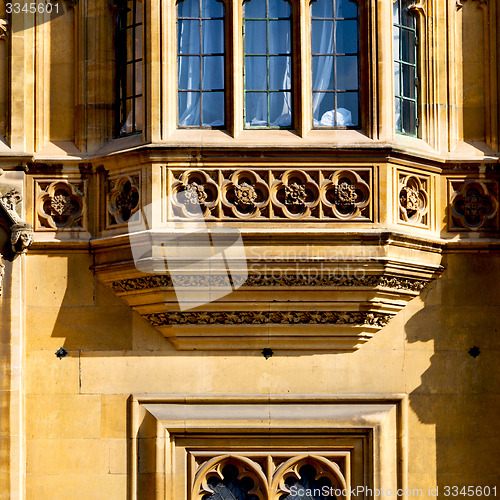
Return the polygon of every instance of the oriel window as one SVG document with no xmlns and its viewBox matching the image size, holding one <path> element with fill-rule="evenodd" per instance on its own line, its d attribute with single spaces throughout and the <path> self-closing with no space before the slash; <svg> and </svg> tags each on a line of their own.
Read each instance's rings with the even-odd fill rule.
<svg viewBox="0 0 500 500">
<path fill-rule="evenodd" d="M 249 0 L 244 3 L 244 98 L 244 118 L 245 128 L 291 128 L 292 124 L 292 8 L 287 0 Z"/>
<path fill-rule="evenodd" d="M 224 4 L 216 0 L 182 0 L 177 4 L 178 84 L 178 127 L 216 128 L 225 126 L 225 67 Z"/>
<path fill-rule="evenodd" d="M 311 20 L 313 117 L 313 127 L 318 128 L 326 127 L 331 128 L 358 127 L 359 123 L 359 31 L 358 6 L 354 1 L 344 0 L 313 0 L 311 4 Z"/>
<path fill-rule="evenodd" d="M 412 3 L 407 0 L 395 0 L 393 4 L 393 40 L 394 62 L 395 108 L 395 116 L 396 132 L 417 137 L 418 120 L 417 105 L 417 86 L 418 82 L 417 67 L 417 35 L 416 18 L 409 8 Z"/>
<path fill-rule="evenodd" d="M 117 135 L 126 135 L 141 132 L 143 127 L 143 4 L 142 0 L 123 0 L 118 5 L 119 9 L 117 17 L 116 48 L 117 72 L 116 78 L 117 82 L 118 111 L 117 116 Z"/>
</svg>

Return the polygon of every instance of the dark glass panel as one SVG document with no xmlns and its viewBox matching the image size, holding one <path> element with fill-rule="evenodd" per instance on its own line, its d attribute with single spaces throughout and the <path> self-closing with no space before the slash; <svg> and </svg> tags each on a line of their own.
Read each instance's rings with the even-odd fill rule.
<svg viewBox="0 0 500 500">
<path fill-rule="evenodd" d="M 245 59 L 245 85 L 247 90 L 267 90 L 267 58 L 264 56 L 247 56 Z"/>
<path fill-rule="evenodd" d="M 221 20 L 202 20 L 202 37 L 203 41 L 202 46 L 203 53 L 210 54 L 224 54 L 224 22 Z"/>
<path fill-rule="evenodd" d="M 356 90 L 358 87 L 358 71 L 357 56 L 338 56 L 336 59 L 336 64 L 337 76 L 336 80 L 337 86 L 337 90 Z"/>
<path fill-rule="evenodd" d="M 200 88 L 200 58 L 197 56 L 180 56 L 178 66 L 178 89 L 195 90 Z"/>
<path fill-rule="evenodd" d="M 202 98 L 202 126 L 211 126 L 215 127 L 224 125 L 224 92 L 204 92 Z"/>
<path fill-rule="evenodd" d="M 358 25 L 357 21 L 342 21 L 336 21 L 336 52 L 342 54 L 340 53 L 349 54 L 356 54 L 358 49 L 357 36 Z"/>
<path fill-rule="evenodd" d="M 202 88 L 205 90 L 219 90 L 224 89 L 224 56 L 203 56 L 202 77 Z"/>
<path fill-rule="evenodd" d="M 358 109 L 359 105 L 358 100 L 358 92 L 347 92 L 343 93 L 337 93 L 337 126 L 359 126 L 358 115 Z"/>
<path fill-rule="evenodd" d="M 190 54 L 195 54 L 200 52 L 200 28 L 198 20 L 178 20 L 178 47 L 179 53 Z"/>
</svg>

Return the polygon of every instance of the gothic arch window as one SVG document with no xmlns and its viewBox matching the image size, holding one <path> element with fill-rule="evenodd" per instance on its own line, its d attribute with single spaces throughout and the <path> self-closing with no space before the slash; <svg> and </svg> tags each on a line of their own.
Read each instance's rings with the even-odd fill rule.
<svg viewBox="0 0 500 500">
<path fill-rule="evenodd" d="M 143 0 L 118 0 L 117 5 L 116 32 L 115 48 L 116 52 L 116 74 L 117 114 L 116 127 L 117 135 L 127 135 L 141 132 L 143 127 Z"/>
<path fill-rule="evenodd" d="M 224 34 L 225 10 L 224 4 L 217 0 L 181 0 L 177 5 L 177 50 L 178 90 L 178 127 L 218 128 L 225 126 L 225 38 Z"/>
<path fill-rule="evenodd" d="M 350 0 L 313 0 L 310 5 L 311 15 L 312 80 L 313 100 L 312 104 L 313 120 L 313 128 L 330 128 L 359 127 L 359 18 L 357 2 Z"/>
<path fill-rule="evenodd" d="M 244 51 L 245 55 L 244 68 L 245 102 L 244 114 L 246 128 L 290 128 L 292 123 L 292 6 L 288 0 L 249 0 L 244 3 Z"/>
<path fill-rule="evenodd" d="M 395 106 L 395 123 L 396 132 L 412 136 L 417 136 L 418 130 L 418 110 L 417 103 L 418 91 L 417 50 L 417 24 L 416 17 L 410 9 L 412 2 L 407 0 L 394 0 L 393 5 L 393 38 L 394 72 Z"/>
<path fill-rule="evenodd" d="M 192 493 L 193 500 L 303 500 L 307 499 L 322 500 L 343 500 L 348 486 L 344 475 L 334 457 L 329 458 L 313 455 L 286 456 L 283 452 L 264 454 L 254 453 L 250 456 L 238 455 L 226 455 L 209 458 L 205 463 L 201 464 L 195 476 Z M 345 467 L 345 461 L 339 460 Z"/>
</svg>

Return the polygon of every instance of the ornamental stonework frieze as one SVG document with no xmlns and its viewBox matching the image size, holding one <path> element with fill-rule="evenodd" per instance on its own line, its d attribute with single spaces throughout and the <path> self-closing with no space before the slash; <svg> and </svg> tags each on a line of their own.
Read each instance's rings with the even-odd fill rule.
<svg viewBox="0 0 500 500">
<path fill-rule="evenodd" d="M 212 173 L 212 176 L 208 172 L 191 170 L 180 174 L 173 182 L 171 188 L 171 205 L 173 209 L 175 217 L 197 218 L 201 216 L 206 219 L 210 219 L 217 218 L 219 214 L 219 208 L 220 192 L 219 183 L 211 177 L 213 176 L 217 179 L 217 175 Z M 200 215 L 200 208 L 202 213 Z"/>
<path fill-rule="evenodd" d="M 430 178 L 426 176 L 402 172 L 398 172 L 398 195 L 397 200 L 398 206 L 399 222 L 410 225 L 429 228 L 429 209 L 430 199 L 429 192 Z"/>
<path fill-rule="evenodd" d="M 266 217 L 270 214 L 268 208 L 269 202 L 269 190 L 267 182 L 256 172 L 241 170 L 232 174 L 222 182 L 222 194 L 223 212 L 225 216 L 240 218 L 253 218 Z"/>
<path fill-rule="evenodd" d="M 270 169 L 242 170 L 232 171 L 220 169 L 212 169 L 181 171 L 171 170 L 172 177 L 170 193 L 174 206 L 174 215 L 184 217 L 195 217 L 194 209 L 201 205 L 204 218 L 218 220 L 238 219 L 265 220 L 287 219 L 296 220 L 371 221 L 372 186 L 372 172 L 370 168 L 326 170 L 319 169 Z"/>
<path fill-rule="evenodd" d="M 449 179 L 449 190 L 450 194 L 449 209 L 449 231 L 494 231 L 499 229 L 498 190 L 498 182 L 494 180 L 461 180 Z"/>
<path fill-rule="evenodd" d="M 366 325 L 382 327 L 388 323 L 392 316 L 388 314 L 384 314 L 354 311 L 290 311 L 245 311 L 231 312 L 211 311 L 189 312 L 171 312 L 155 313 L 146 315 L 146 319 L 154 326 L 185 325 L 206 325 L 210 324 L 229 325 L 256 325 L 275 324 L 302 325 L 306 324 L 351 325 Z"/>
<path fill-rule="evenodd" d="M 125 224 L 140 207 L 140 174 L 133 175 L 124 175 L 108 179 L 107 212 L 107 228 Z"/>
<path fill-rule="evenodd" d="M 78 181 L 71 181 L 60 179 L 51 181 L 39 180 L 35 180 L 36 200 L 36 229 L 41 230 L 64 231 L 64 230 L 75 231 L 81 231 L 86 230 L 85 211 L 86 181 L 82 180 Z"/>
</svg>

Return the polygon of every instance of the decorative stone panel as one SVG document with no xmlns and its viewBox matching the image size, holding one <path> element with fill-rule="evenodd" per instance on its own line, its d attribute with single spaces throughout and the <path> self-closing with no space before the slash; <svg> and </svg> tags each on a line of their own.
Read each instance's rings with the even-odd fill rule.
<svg viewBox="0 0 500 500">
<path fill-rule="evenodd" d="M 228 170 L 221 169 L 187 170 L 171 170 L 170 193 L 174 207 L 173 217 L 191 217 L 196 216 L 190 208 L 199 204 L 202 208 L 204 218 L 208 220 L 226 220 L 230 219 L 253 220 L 274 220 L 278 219 L 301 220 L 324 220 L 358 222 L 372 221 L 372 168 L 355 168 L 353 169 L 310 169 Z"/>
<path fill-rule="evenodd" d="M 35 180 L 36 218 L 35 226 L 36 230 L 49 231 L 82 231 L 86 230 L 86 180 L 74 180 L 70 181 L 62 179 L 54 180 Z"/>
<path fill-rule="evenodd" d="M 498 193 L 498 182 L 494 180 L 448 179 L 449 193 L 449 231 L 493 231 L 498 230 L 499 226 Z"/>
<path fill-rule="evenodd" d="M 428 176 L 398 171 L 397 174 L 398 183 L 397 181 L 398 190 L 397 194 L 398 214 L 398 222 L 409 225 L 419 227 L 429 228 L 430 196 L 430 177 Z"/>
<path fill-rule="evenodd" d="M 126 224 L 130 218 L 140 207 L 140 174 L 131 174 L 112 177 L 108 180 L 107 205 L 107 228 L 110 228 Z"/>
</svg>

